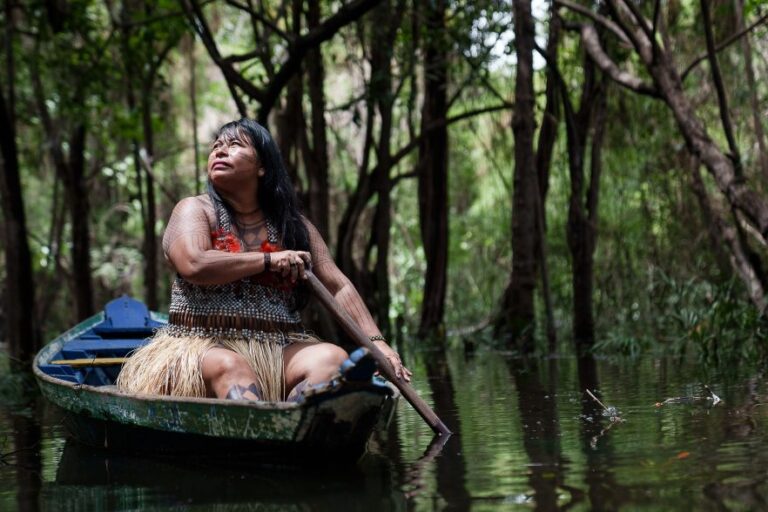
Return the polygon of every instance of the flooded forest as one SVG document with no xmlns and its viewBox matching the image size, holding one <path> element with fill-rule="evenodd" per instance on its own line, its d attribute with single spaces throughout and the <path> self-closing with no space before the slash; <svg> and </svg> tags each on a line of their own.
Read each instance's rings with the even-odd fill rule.
<svg viewBox="0 0 768 512">
<path fill-rule="evenodd" d="M 0 8 L 0 419 L 0 510 L 246 510 L 768 510 L 768 410 L 763 406 L 768 345 L 768 0 L 412 0 L 69 0 L 6 0 Z M 245 117 L 261 122 L 275 138 L 306 217 L 318 228 L 339 268 L 358 289 L 380 329 L 414 374 L 413 385 L 455 434 L 436 439 L 407 402 L 401 399 L 391 423 L 373 434 L 362 460 L 331 472 L 318 465 L 282 468 L 160 459 L 81 446 L 68 438 L 62 412 L 42 398 L 30 369 L 36 353 L 50 341 L 124 294 L 140 300 L 152 311 L 168 312 L 173 274 L 163 252 L 162 237 L 173 208 L 183 198 L 206 193 L 212 137 L 221 124 Z M 331 316 L 315 301 L 303 311 L 305 325 L 329 341 L 346 339 Z"/>
</svg>

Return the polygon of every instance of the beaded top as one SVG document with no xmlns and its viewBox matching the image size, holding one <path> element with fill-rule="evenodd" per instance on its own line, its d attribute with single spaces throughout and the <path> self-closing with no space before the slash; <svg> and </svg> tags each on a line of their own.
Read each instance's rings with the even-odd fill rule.
<svg viewBox="0 0 768 512">
<path fill-rule="evenodd" d="M 173 283 L 169 313 L 168 332 L 173 335 L 184 336 L 201 336 L 258 338 L 264 340 L 285 342 L 285 332 L 303 332 L 300 315 L 296 307 L 296 298 L 293 286 L 286 286 L 277 274 L 263 273 L 225 284 L 209 285 L 194 284 L 177 275 Z M 216 208 L 218 227 L 231 233 L 231 220 L 225 208 L 219 203 Z M 270 244 L 278 244 L 277 231 L 267 219 L 267 238 Z"/>
</svg>

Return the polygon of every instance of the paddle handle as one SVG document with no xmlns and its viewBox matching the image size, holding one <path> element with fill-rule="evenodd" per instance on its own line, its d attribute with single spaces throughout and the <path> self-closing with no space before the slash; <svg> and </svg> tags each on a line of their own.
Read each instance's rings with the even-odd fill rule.
<svg viewBox="0 0 768 512">
<path fill-rule="evenodd" d="M 339 323 L 347 334 L 359 345 L 368 349 L 376 362 L 381 373 L 399 389 L 401 393 L 432 429 L 436 434 L 445 435 L 452 433 L 447 427 L 427 404 L 407 382 L 397 377 L 391 365 L 384 355 L 359 327 L 346 311 L 342 309 L 334 297 L 311 271 L 307 269 L 306 274 L 308 283 L 313 292 Z"/>
</svg>

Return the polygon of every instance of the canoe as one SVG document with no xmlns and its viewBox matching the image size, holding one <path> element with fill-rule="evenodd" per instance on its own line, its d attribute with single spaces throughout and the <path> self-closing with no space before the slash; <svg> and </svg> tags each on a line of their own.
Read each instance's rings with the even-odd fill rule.
<svg viewBox="0 0 768 512">
<path fill-rule="evenodd" d="M 228 457 L 234 454 L 279 461 L 310 456 L 360 457 L 371 434 L 376 428 L 385 428 L 391 419 L 399 393 L 393 385 L 377 377 L 360 382 L 348 382 L 343 378 L 305 397 L 301 403 L 231 400 L 131 394 L 118 390 L 114 383 L 125 359 L 137 348 L 146 343 L 153 331 L 167 323 L 167 316 L 148 310 L 144 304 L 125 295 L 108 303 L 102 312 L 82 322 L 47 344 L 34 359 L 34 373 L 43 395 L 64 411 L 64 423 L 75 440 L 92 446 L 157 454 L 217 454 Z"/>
</svg>

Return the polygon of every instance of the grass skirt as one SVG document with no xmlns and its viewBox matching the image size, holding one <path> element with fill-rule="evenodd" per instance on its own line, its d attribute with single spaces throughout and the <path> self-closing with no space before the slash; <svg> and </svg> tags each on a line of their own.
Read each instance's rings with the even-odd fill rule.
<svg viewBox="0 0 768 512">
<path fill-rule="evenodd" d="M 124 364 L 116 382 L 119 389 L 126 392 L 134 393 L 192 397 L 206 397 L 207 393 L 202 373 L 202 360 L 209 349 L 216 347 L 225 347 L 244 357 L 257 377 L 257 384 L 262 393 L 262 399 L 268 401 L 279 401 L 285 398 L 285 383 L 283 357 L 283 348 L 288 343 L 297 341 L 308 342 L 318 341 L 316 338 L 301 334 L 287 334 L 282 342 L 247 338 L 238 338 L 171 335 L 163 329 L 156 333 L 151 342 L 135 351 Z"/>
</svg>

